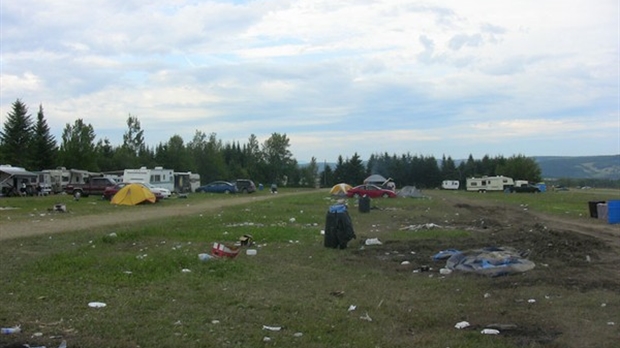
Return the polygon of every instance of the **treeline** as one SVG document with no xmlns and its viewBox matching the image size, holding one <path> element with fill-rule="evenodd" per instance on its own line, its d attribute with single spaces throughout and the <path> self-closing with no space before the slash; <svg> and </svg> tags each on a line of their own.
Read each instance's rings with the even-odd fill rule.
<svg viewBox="0 0 620 348">
<path fill-rule="evenodd" d="M 202 182 L 240 178 L 249 178 L 258 183 L 275 183 L 286 186 L 311 187 L 318 185 L 329 187 L 337 183 L 344 182 L 354 185 L 360 184 L 369 174 L 379 174 L 393 179 L 399 186 L 412 185 L 422 188 L 440 187 L 442 180 L 461 180 L 463 187 L 466 177 L 503 175 L 533 182 L 541 181 L 541 172 L 535 161 L 522 155 L 506 158 L 499 156 L 492 159 L 488 156 L 476 161 L 470 154 L 469 159 L 456 165 L 451 157 L 443 157 L 440 162 L 433 156 L 373 154 L 365 163 L 356 152 L 351 158 L 339 156 L 334 168 L 326 165 L 320 174 L 315 157 L 309 164 L 300 166 L 290 151 L 290 141 L 285 134 L 274 133 L 261 144 L 253 133 L 246 143 L 232 142 L 225 143 L 217 137 L 216 133 L 207 133 L 197 130 L 192 139 L 187 143 L 180 135 L 174 135 L 166 142 L 161 142 L 153 147 L 146 145 L 139 119 L 130 114 L 127 119 L 127 126 L 121 145 L 112 145 L 108 138 L 96 139 L 96 130 L 82 119 L 76 119 L 73 124 L 65 124 L 59 144 L 51 134 L 41 104 L 35 120 L 30 116 L 26 105 L 19 99 L 13 103 L 0 133 L 0 163 L 13 165 L 36 171 L 61 167 L 80 169 L 98 172 L 108 172 L 132 168 L 160 166 L 178 171 L 189 171 L 200 174 Z"/>
</svg>

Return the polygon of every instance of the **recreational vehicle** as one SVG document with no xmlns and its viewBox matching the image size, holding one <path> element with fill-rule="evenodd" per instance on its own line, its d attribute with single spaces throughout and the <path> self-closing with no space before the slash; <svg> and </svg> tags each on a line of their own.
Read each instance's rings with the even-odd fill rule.
<svg viewBox="0 0 620 348">
<path fill-rule="evenodd" d="M 460 185 L 460 182 L 457 180 L 444 180 L 442 183 L 442 189 L 451 190 L 458 190 Z"/>
<path fill-rule="evenodd" d="M 48 169 L 38 172 L 39 177 L 38 181 L 43 191 L 48 191 L 55 194 L 62 193 L 66 185 L 70 183 L 71 172 L 64 167 L 58 167 L 55 169 Z"/>
<path fill-rule="evenodd" d="M 144 166 L 139 169 L 124 169 L 123 182 L 129 182 L 148 183 L 156 187 L 164 188 L 170 190 L 170 192 L 174 192 L 174 171 L 171 169 L 165 169 L 162 167 L 156 167 L 152 169 L 148 169 Z"/>
<path fill-rule="evenodd" d="M 494 191 L 503 191 L 508 188 L 514 186 L 514 182 L 512 178 L 503 176 L 499 176 L 489 177 L 485 176 L 481 178 L 467 178 L 466 183 L 467 191 L 475 191 L 479 192 Z"/>
<path fill-rule="evenodd" d="M 196 173 L 188 172 L 174 172 L 174 192 L 179 193 L 185 193 L 194 192 L 200 185 L 200 174 Z"/>
</svg>

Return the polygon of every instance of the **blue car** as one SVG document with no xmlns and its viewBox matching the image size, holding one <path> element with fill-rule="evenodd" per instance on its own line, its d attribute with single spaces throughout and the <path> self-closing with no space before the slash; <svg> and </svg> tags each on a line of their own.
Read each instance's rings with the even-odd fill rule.
<svg viewBox="0 0 620 348">
<path fill-rule="evenodd" d="M 215 181 L 199 187 L 194 191 L 197 193 L 203 192 L 206 193 L 223 193 L 227 194 L 232 193 L 237 193 L 237 187 L 233 184 L 229 182 L 225 181 Z"/>
</svg>

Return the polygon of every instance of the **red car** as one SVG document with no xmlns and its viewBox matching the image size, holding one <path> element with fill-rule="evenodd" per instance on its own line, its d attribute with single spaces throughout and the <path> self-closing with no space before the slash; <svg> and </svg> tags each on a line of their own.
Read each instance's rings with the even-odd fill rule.
<svg viewBox="0 0 620 348">
<path fill-rule="evenodd" d="M 346 192 L 347 197 L 353 197 L 357 198 L 365 196 L 372 198 L 380 198 L 378 197 L 387 198 L 393 198 L 397 197 L 396 193 L 392 190 L 386 189 L 373 185 L 367 184 L 369 185 L 361 185 L 354 187 L 350 189 Z"/>
<path fill-rule="evenodd" d="M 112 198 L 117 192 L 130 183 L 122 182 L 116 185 L 107 187 L 106 188 L 103 193 L 103 198 L 107 200 L 111 200 Z M 151 190 L 155 196 L 157 202 L 164 198 L 162 194 L 158 192 Z"/>
</svg>

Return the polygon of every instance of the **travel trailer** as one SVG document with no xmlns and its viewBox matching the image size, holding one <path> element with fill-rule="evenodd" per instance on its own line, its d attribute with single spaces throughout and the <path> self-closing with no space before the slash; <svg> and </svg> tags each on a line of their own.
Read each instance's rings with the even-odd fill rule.
<svg viewBox="0 0 620 348">
<path fill-rule="evenodd" d="M 467 191 L 485 192 L 488 191 L 503 191 L 506 189 L 514 186 L 514 182 L 512 178 L 503 176 L 498 176 L 490 177 L 484 176 L 480 178 L 467 178 L 466 183 Z"/>
<path fill-rule="evenodd" d="M 152 169 L 148 169 L 144 166 L 139 169 L 125 169 L 123 175 L 123 182 L 144 183 L 148 183 L 156 187 L 159 187 L 167 189 L 173 192 L 175 182 L 173 169 L 165 169 L 162 167 L 156 167 Z"/>
<path fill-rule="evenodd" d="M 174 172 L 174 192 L 179 193 L 187 193 L 194 192 L 201 185 L 200 178 L 200 174 L 196 173 L 188 172 Z"/>
<path fill-rule="evenodd" d="M 442 183 L 442 189 L 451 190 L 458 190 L 460 185 L 460 182 L 457 180 L 444 180 Z"/>
</svg>

